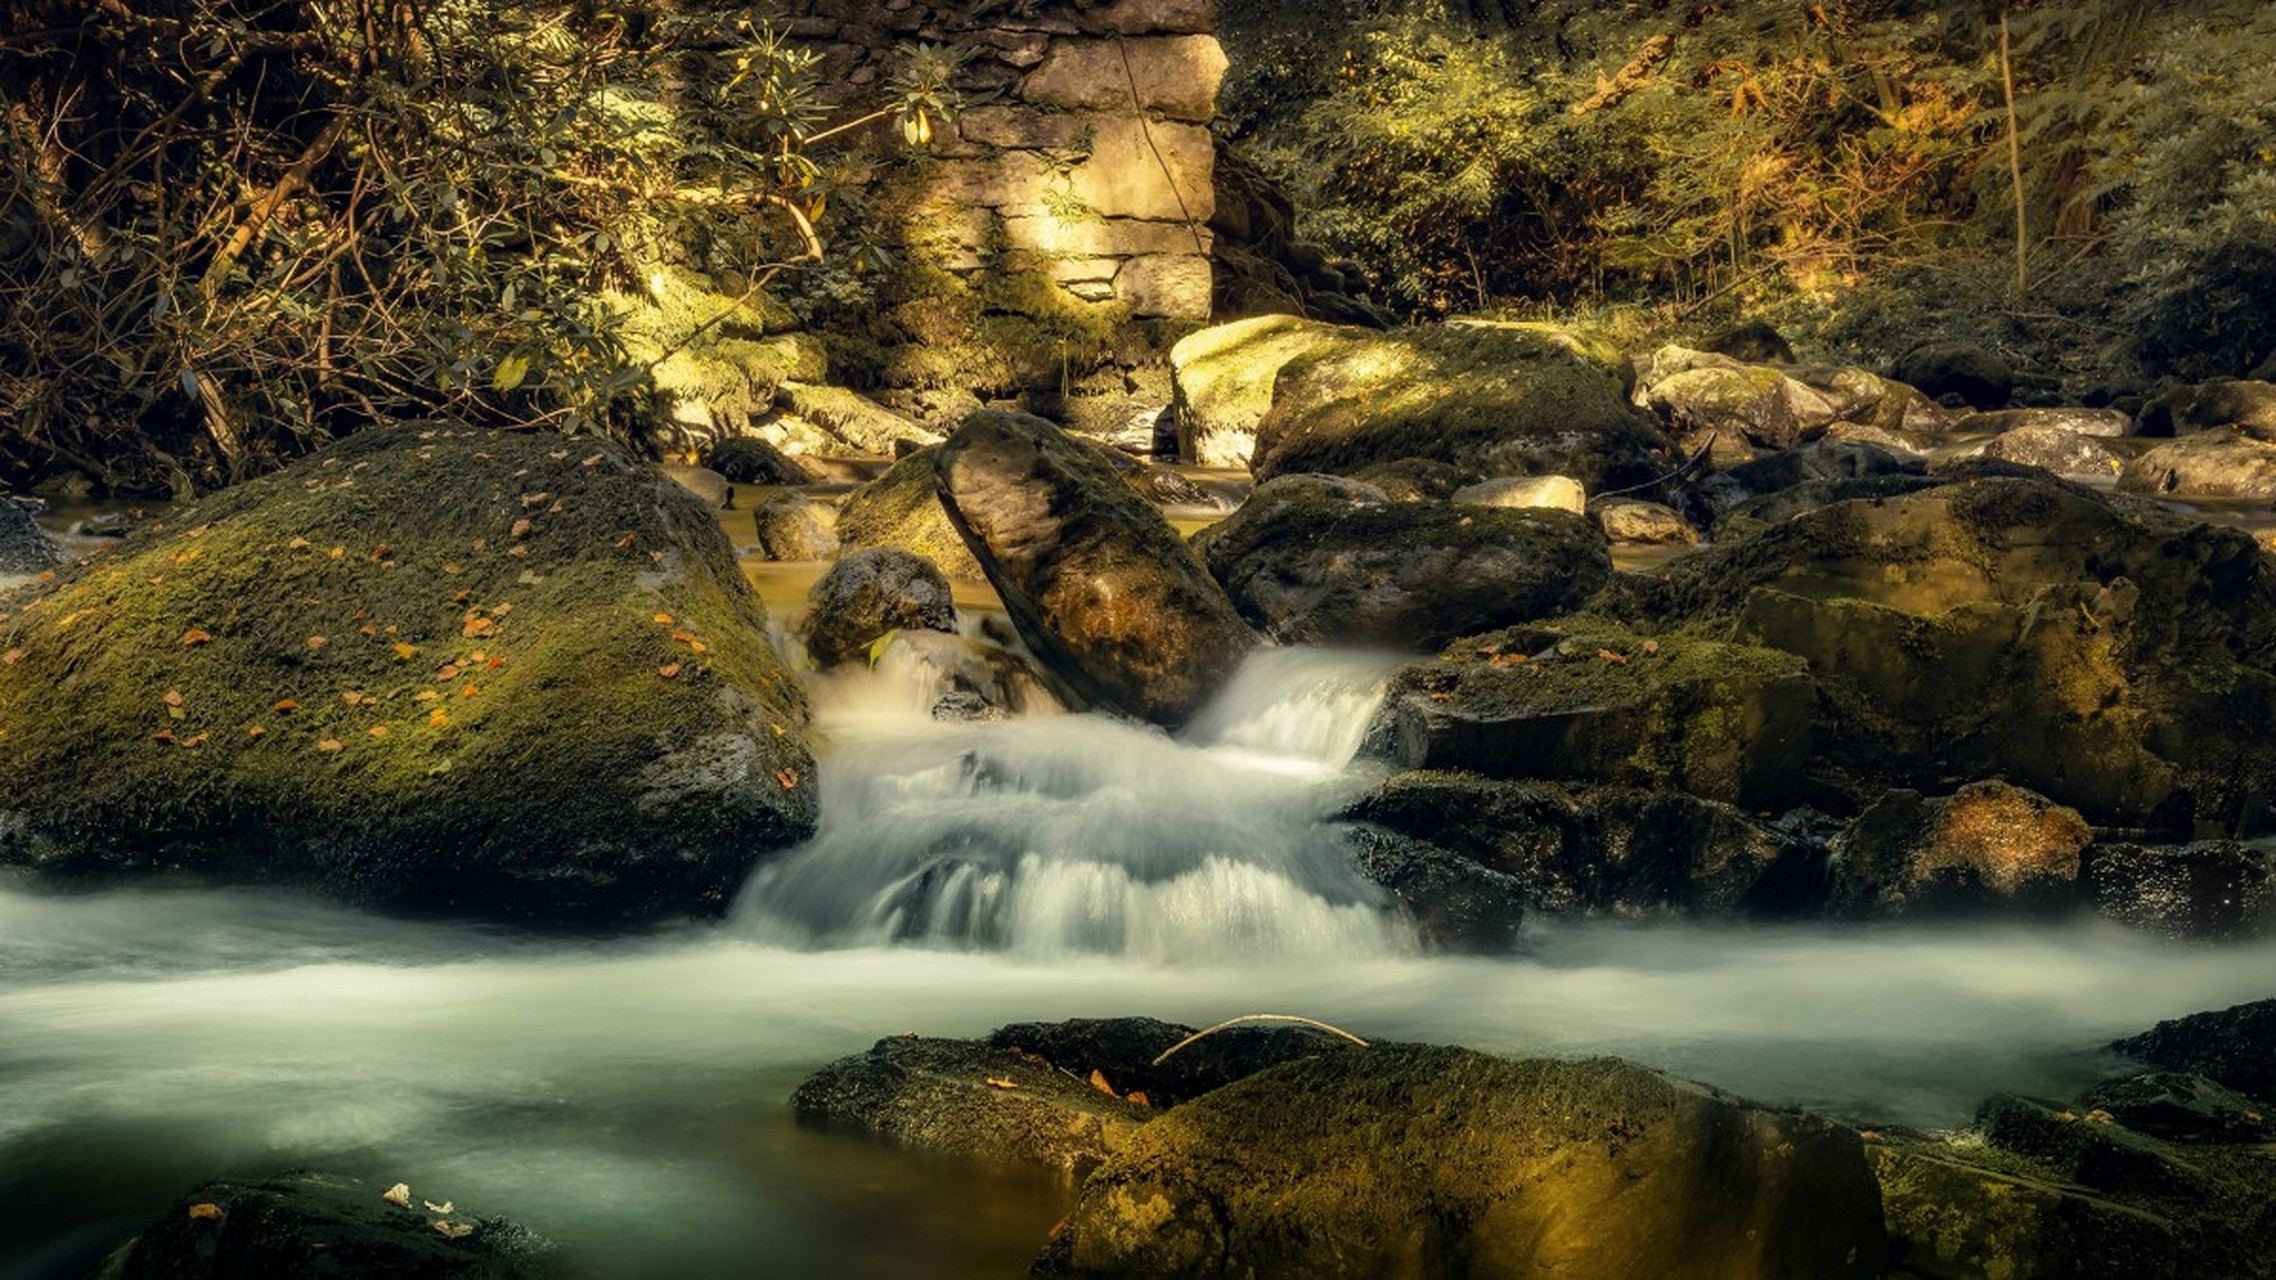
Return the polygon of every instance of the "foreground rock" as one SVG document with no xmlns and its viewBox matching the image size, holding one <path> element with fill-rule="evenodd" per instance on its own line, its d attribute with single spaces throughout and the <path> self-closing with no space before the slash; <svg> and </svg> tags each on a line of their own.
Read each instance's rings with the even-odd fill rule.
<svg viewBox="0 0 2276 1280">
<path fill-rule="evenodd" d="M 804 698 L 767 641 L 765 614 L 710 511 L 656 471 L 611 449 L 553 437 L 373 428 L 288 470 L 215 495 L 58 578 L 6 598 L 0 623 L 0 861 L 103 876 L 181 869 L 223 881 L 302 884 L 354 903 L 565 924 L 717 913 L 764 852 L 802 839 L 814 821 L 813 761 L 803 743 Z"/>
<path fill-rule="evenodd" d="M 1447 463 L 1471 482 L 1496 476 L 1557 474 L 1574 478 L 1590 493 L 1647 481 L 1664 470 L 1669 442 L 1652 419 L 1626 400 L 1633 374 L 1624 360 L 1564 331 L 1520 325 L 1463 325 L 1372 334 L 1298 357 L 1280 368 L 1250 466 L 1259 480 L 1302 471 L 1352 475 L 1372 466 L 1410 458 Z"/>
<path fill-rule="evenodd" d="M 520 1280 L 569 1274 L 547 1242 L 510 1221 L 459 1211 L 451 1198 L 423 1186 L 389 1200 L 390 1187 L 337 1175 L 297 1172 L 257 1181 L 216 1180 L 193 1190 L 95 1271 L 95 1280 L 207 1280 L 211 1277 L 355 1276 L 379 1280 Z M 447 1213 L 425 1208 L 429 1201 L 452 1206 Z"/>
<path fill-rule="evenodd" d="M 2159 1023 L 2146 1032 L 2113 1042 L 2111 1048 L 2160 1067 L 2199 1073 L 2265 1101 L 2276 1102 L 2276 998 Z"/>
<path fill-rule="evenodd" d="M 65 557 L 54 539 L 35 522 L 32 511 L 4 494 L 0 494 L 0 575 L 27 575 L 40 573 L 61 564 Z"/>
<path fill-rule="evenodd" d="M 1262 484 L 1240 511 L 1196 536 L 1194 546 L 1245 617 L 1281 642 L 1431 648 L 1460 635 L 1571 610 L 1602 586 L 1612 570 L 1605 540 L 1585 519 L 1567 512 L 1464 506 L 1441 502 L 1395 502 L 1374 485 L 1326 476 L 1282 476 Z"/>
<path fill-rule="evenodd" d="M 1255 645 L 1256 638 L 1164 518 L 1117 476 L 1113 465 L 1045 419 L 984 411 L 968 418 L 940 451 L 937 473 L 940 502 L 998 593 L 1027 647 L 1087 700 L 1173 727 L 1191 717 Z"/>
<path fill-rule="evenodd" d="M 1141 1131 L 1092 1176 L 1037 1271 L 1065 1276 L 1274 1275 L 1550 1275 L 1575 1278 L 1698 1275 L 1825 1278 L 1878 1275 L 1883 1240 L 1880 1202 L 1854 1133 L 1808 1117 L 1764 1111 L 1618 1060 L 1511 1062 L 1452 1048 L 1381 1046 L 1275 1066 L 1173 1110 Z"/>
<path fill-rule="evenodd" d="M 2001 777 L 2078 811 L 2090 822 L 2215 837 L 2253 820 L 2276 783 L 2276 748 L 2259 729 L 2276 717 L 2276 572 L 2248 534 L 2114 501 L 2053 479 L 1985 477 L 1883 499 L 1838 501 L 1676 560 L 1623 607 L 1657 625 L 1723 629 L 1737 643 L 1805 659 L 1830 708 L 1811 766 L 1861 808 L 1891 785 L 1940 792 L 1959 779 Z"/>
<path fill-rule="evenodd" d="M 1835 908 L 1848 913 L 1878 916 L 1996 910 L 2008 913 L 2062 914 L 2078 902 L 2083 852 L 2094 835 L 2079 813 L 2004 782 L 1979 782 L 1945 798 L 1930 800 L 1908 790 L 1892 790 L 1863 812 L 1835 844 Z"/>
</svg>

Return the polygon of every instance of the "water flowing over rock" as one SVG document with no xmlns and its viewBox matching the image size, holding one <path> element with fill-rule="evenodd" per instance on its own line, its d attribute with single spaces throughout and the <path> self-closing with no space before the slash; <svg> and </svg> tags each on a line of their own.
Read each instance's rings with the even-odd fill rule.
<svg viewBox="0 0 2276 1280">
<path fill-rule="evenodd" d="M 1195 537 L 1194 546 L 1244 616 L 1281 642 L 1376 645 L 1426 650 L 1459 635 L 1570 610 L 1603 585 L 1610 575 L 1610 559 L 1602 534 L 1578 515 L 1558 511 L 1460 506 L 1442 502 L 1393 502 L 1375 485 L 1328 476 L 1292 475 L 1264 482 L 1239 511 Z"/>
<path fill-rule="evenodd" d="M 1178 1107 L 1146 1127 L 1085 1183 L 1081 1198 L 1038 1266 L 1039 1274 L 1073 1276 L 1264 1274 L 1532 1275 L 1617 1278 L 1665 1275 L 1735 1275 L 1823 1279 L 1878 1275 L 1883 1239 L 1879 1198 L 1853 1132 L 1809 1117 L 1760 1110 L 1616 1059 L 1508 1061 L 1458 1049 L 1381 1045 L 1275 1066 Z"/>
<path fill-rule="evenodd" d="M 1653 420 L 1626 400 L 1634 375 L 1625 358 L 1580 335 L 1543 326 L 1466 324 L 1367 335 L 1299 356 L 1281 367 L 1272 385 L 1270 409 L 1259 424 L 1251 467 L 1259 480 L 1301 471 L 1352 475 L 1373 464 L 1418 457 L 1451 464 L 1473 481 L 1501 475 L 1562 474 L 1593 492 L 1644 482 L 1667 469 L 1669 442 Z"/>
<path fill-rule="evenodd" d="M 908 629 L 955 632 L 956 613 L 948 581 L 928 560 L 897 548 L 886 547 L 861 550 L 842 558 L 810 591 L 811 611 L 805 629 L 806 645 L 817 666 L 825 669 L 868 656 L 872 644 L 893 631 Z"/>
<path fill-rule="evenodd" d="M 999 595 L 1028 647 L 1084 696 L 1100 704 L 1162 724 L 1182 724 L 1229 676 L 1257 639 L 1165 520 L 1116 476 L 1113 465 L 1051 423 L 1025 415 L 984 412 L 968 418 L 940 451 L 937 472 L 940 501 Z"/>
<path fill-rule="evenodd" d="M 608 447 L 531 435 L 376 427 L 284 471 L 217 494 L 11 601 L 0 630 L 0 730 L 9 746 L 0 764 L 0 861 L 104 875 L 172 867 L 224 881 L 299 884 L 357 903 L 558 923 L 635 921 L 717 911 L 763 853 L 803 838 L 813 820 L 813 763 L 804 745 L 805 699 L 767 641 L 765 609 L 740 571 L 711 511 L 655 470 Z"/>
</svg>

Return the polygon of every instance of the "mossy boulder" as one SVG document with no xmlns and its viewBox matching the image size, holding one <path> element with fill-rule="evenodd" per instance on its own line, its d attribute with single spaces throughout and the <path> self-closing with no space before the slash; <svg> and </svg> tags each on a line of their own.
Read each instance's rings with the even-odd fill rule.
<svg viewBox="0 0 2276 1280">
<path fill-rule="evenodd" d="M 279 473 L 215 494 L 47 583 L 0 598 L 0 797 L 0 860 L 70 872 L 121 874 L 180 868 L 219 880 L 302 884 L 355 903 L 556 923 L 633 921 L 718 911 L 764 852 L 802 839 L 814 822 L 813 762 L 804 744 L 804 697 L 767 640 L 765 614 L 710 511 L 654 468 L 607 446 L 543 435 L 375 427 Z"/>
<path fill-rule="evenodd" d="M 850 493 L 840 509 L 835 532 L 845 550 L 894 546 L 930 560 L 948 577 L 973 581 L 984 577 L 979 561 L 972 555 L 941 504 L 934 478 L 938 446 L 919 449 L 900 459 L 874 480 Z"/>
<path fill-rule="evenodd" d="M 456 1205 L 455 1198 L 433 1187 L 419 1187 L 400 1204 L 385 1198 L 391 1187 L 342 1175 L 300 1171 L 264 1179 L 211 1181 L 195 1188 L 96 1269 L 94 1280 L 205 1280 L 209 1277 L 341 1275 L 384 1280 L 534 1280 L 573 1274 L 548 1242 L 509 1220 L 456 1210 L 444 1214 L 424 1210 L 421 1199 Z"/>
<path fill-rule="evenodd" d="M 1479 507 L 1440 502 L 1393 502 L 1375 486 L 1330 476 L 1290 475 L 1262 483 L 1236 514 L 1196 535 L 1194 547 L 1245 617 L 1279 641 L 1314 644 L 1357 644 L 1428 650 L 1460 635 L 1571 610 L 1605 584 L 1612 568 L 1603 534 L 1581 517 L 1564 511 Z"/>
<path fill-rule="evenodd" d="M 1879 1198 L 1854 1133 L 1806 1116 L 1761 1110 L 1617 1059 L 1508 1061 L 1461 1049 L 1383 1045 L 1278 1065 L 1174 1109 L 1141 1131 L 1090 1178 L 1036 1271 L 1063 1276 L 1269 1275 L 1550 1275 L 1579 1278 L 1690 1275 L 1829 1278 L 1878 1275 L 1883 1239 Z"/>
<path fill-rule="evenodd" d="M 2119 490 L 2136 493 L 2262 499 L 2276 498 L 2276 446 L 2235 426 L 2223 426 L 2188 435 L 2154 447 L 2126 461 L 2118 477 Z"/>
<path fill-rule="evenodd" d="M 2009 401 L 2016 383 L 2015 369 L 2005 356 L 1987 346 L 1963 340 L 1934 340 L 1918 345 L 1897 360 L 1890 370 L 1891 379 L 1913 386 L 1931 398 L 1956 400 L 1981 411 L 2000 408 Z"/>
<path fill-rule="evenodd" d="M 1377 855 L 1360 859 L 1361 869 L 1388 886 L 1414 916 L 1426 923 L 1444 915 L 1468 922 L 1467 935 L 1487 938 L 1496 894 L 1509 892 L 1526 908 L 1558 914 L 1631 917 L 1781 918 L 1813 914 L 1824 905 L 1825 849 L 1813 832 L 1766 821 L 1736 807 L 1676 791 L 1499 779 L 1458 771 L 1418 770 L 1394 774 L 1347 810 L 1347 818 L 1410 840 L 1493 877 L 1481 882 L 1421 851 L 1391 847 L 1400 859 Z M 1514 934 L 1518 916 L 1513 910 L 1502 923 Z"/>
<path fill-rule="evenodd" d="M 2002 777 L 2102 823 L 2215 836 L 2255 823 L 2276 784 L 2276 749 L 2261 728 L 2276 718 L 2276 569 L 2245 532 L 2114 500 L 2050 478 L 1986 477 L 1894 497 L 1836 502 L 1670 562 L 1657 593 L 1636 597 L 1638 613 L 1805 659 L 1832 709 L 1817 763 L 1866 803 L 1890 785 L 1937 793 L 1957 779 Z"/>
<path fill-rule="evenodd" d="M 1818 436 L 1837 419 L 1840 410 L 1829 397 L 1773 368 L 1757 365 L 1709 366 L 1679 372 L 1646 384 L 1641 394 L 1646 406 L 1666 424 L 1671 433 L 1694 449 L 1702 446 L 1709 434 L 1770 449 L 1783 449 Z"/>
<path fill-rule="evenodd" d="M 825 669 L 858 659 L 866 660 L 875 641 L 904 628 L 954 633 L 956 613 L 948 581 L 928 560 L 894 547 L 863 549 L 841 558 L 810 591 L 810 611 L 804 629 L 807 650 L 817 666 Z"/>
<path fill-rule="evenodd" d="M 1806 662 L 1770 649 L 1685 637 L 1642 638 L 1617 626 L 1580 619 L 1477 636 L 1453 644 L 1436 662 L 1412 665 L 1397 673 L 1369 740 L 1388 758 L 1406 769 L 1463 769 L 1493 777 L 1559 779 L 1680 790 L 1705 798 L 1758 807 L 1780 807 L 1795 799 L 1810 758 L 1819 703 Z"/>
<path fill-rule="evenodd" d="M 2276 1101 L 2276 999 L 2267 999 L 2161 1022 L 2145 1032 L 2112 1042 L 2110 1048 L 2157 1066 L 2200 1073 L 2264 1101 Z"/>
<path fill-rule="evenodd" d="M 1529 326 L 1461 325 L 1371 334 L 1299 356 L 1279 368 L 1269 410 L 1259 424 L 1251 468 L 1259 480 L 1302 471 L 1347 474 L 1401 458 L 1427 458 L 1459 468 L 1472 481 L 1503 475 L 1560 474 L 1576 478 L 1590 493 L 1647 481 L 1666 468 L 1670 444 L 1653 419 L 1627 401 L 1628 365 L 1605 358 L 1579 337 Z"/>
<path fill-rule="evenodd" d="M 967 419 L 939 452 L 936 478 L 941 504 L 988 577 L 1029 649 L 1086 700 L 1158 723 L 1177 726 L 1195 714 L 1254 646 L 1257 638 L 1165 519 L 1116 474 L 1115 459 L 1048 422 L 1028 415 L 984 411 Z"/>
<path fill-rule="evenodd" d="M 1220 467 L 1249 467 L 1258 428 L 1272 405 L 1275 382 L 1282 368 L 1296 358 L 1328 351 L 1359 340 L 1363 331 L 1284 315 L 1265 315 L 1204 329 L 1179 340 L 1171 352 L 1173 404 L 1180 458 L 1189 463 Z"/>
<path fill-rule="evenodd" d="M 2062 913 L 2080 902 L 2084 854 L 2094 832 L 2077 812 L 2005 782 L 1985 781 L 1964 786 L 1950 796 L 1930 799 L 1908 790 L 1891 790 L 1861 814 L 1835 843 L 1835 908 L 1846 913 L 1873 916 L 1978 911 Z"/>
<path fill-rule="evenodd" d="M 1982 448 L 1985 457 L 2037 467 L 2058 475 L 2089 476 L 2107 479 L 2123 470 L 2122 456 L 2100 437 L 2051 426 L 2027 425 L 2015 427 L 1986 442 Z"/>
<path fill-rule="evenodd" d="M 897 457 L 916 448 L 940 443 L 941 435 L 849 389 L 785 380 L 776 390 L 776 404 L 785 412 L 821 428 L 839 443 L 835 453 L 861 457 Z"/>
</svg>

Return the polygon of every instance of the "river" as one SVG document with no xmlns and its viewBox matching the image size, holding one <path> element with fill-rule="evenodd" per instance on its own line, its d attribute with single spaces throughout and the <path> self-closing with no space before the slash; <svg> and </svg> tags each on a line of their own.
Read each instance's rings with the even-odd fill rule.
<svg viewBox="0 0 2276 1280">
<path fill-rule="evenodd" d="M 393 919 L 277 893 L 160 886 L 57 898 L 0 880 L 0 1277 L 59 1275 L 206 1178 L 317 1167 L 518 1220 L 562 1245 L 588 1274 L 614 1278 L 772 1275 L 1017 1276 L 1074 1194 L 1060 1178 L 888 1151 L 856 1136 L 799 1129 L 785 1099 L 806 1071 L 891 1033 L 975 1035 L 1007 1021 L 1141 1013 L 1197 1025 L 1259 1010 L 1313 1016 L 1373 1037 L 1457 1042 L 1508 1054 L 1619 1054 L 1771 1102 L 1806 1105 L 1855 1122 L 1960 1126 L 1990 1090 L 2068 1094 L 2115 1067 L 2097 1046 L 2166 1017 L 2266 996 L 2276 945 L 2178 947 L 2104 924 L 1864 926 L 1529 921 L 1518 955 L 1426 956 L 1333 857 L 1333 810 L 1372 776 L 1351 760 L 1383 659 L 1280 651 L 1256 659 L 1182 740 L 1087 715 L 943 726 L 921 715 L 927 691 L 859 677 L 818 689 L 824 816 L 817 840 L 762 869 L 729 920 L 598 942 Z"/>
</svg>

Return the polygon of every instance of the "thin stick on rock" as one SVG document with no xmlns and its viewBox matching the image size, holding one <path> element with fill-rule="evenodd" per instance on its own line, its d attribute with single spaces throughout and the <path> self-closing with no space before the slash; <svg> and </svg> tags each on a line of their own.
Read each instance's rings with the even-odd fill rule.
<svg viewBox="0 0 2276 1280">
<path fill-rule="evenodd" d="M 1264 1021 L 1283 1022 L 1305 1025 L 1336 1035 L 1361 1047 L 1369 1047 L 1369 1042 L 1349 1032 L 1325 1022 L 1303 1016 L 1265 1013 L 1256 1013 L 1231 1018 L 1191 1034 L 1156 1057 L 1150 1065 L 1158 1066 L 1182 1049 L 1207 1036 L 1241 1024 Z"/>
</svg>

